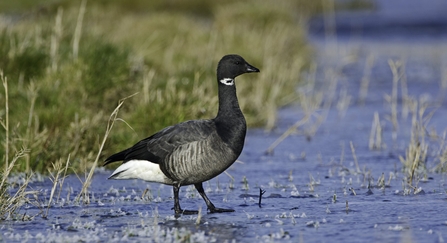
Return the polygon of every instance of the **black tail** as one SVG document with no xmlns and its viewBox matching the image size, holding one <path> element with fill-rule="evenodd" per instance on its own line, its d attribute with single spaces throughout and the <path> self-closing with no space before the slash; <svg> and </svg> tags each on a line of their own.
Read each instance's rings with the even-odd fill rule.
<svg viewBox="0 0 447 243">
<path fill-rule="evenodd" d="M 121 161 L 125 160 L 126 154 L 127 154 L 127 150 L 124 150 L 122 151 L 112 155 L 106 159 L 103 165 L 104 166 L 111 163 L 119 161 Z"/>
</svg>

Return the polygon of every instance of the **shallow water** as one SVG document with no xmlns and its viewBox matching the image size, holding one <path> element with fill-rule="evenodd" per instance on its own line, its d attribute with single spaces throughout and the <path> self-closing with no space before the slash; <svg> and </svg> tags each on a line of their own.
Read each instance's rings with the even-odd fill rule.
<svg viewBox="0 0 447 243">
<path fill-rule="evenodd" d="M 301 97 L 314 98 L 321 94 L 327 103 L 320 104 L 314 109 L 309 105 L 285 107 L 279 111 L 277 127 L 269 132 L 259 129 L 248 130 L 245 148 L 238 162 L 227 170 L 234 180 L 224 173 L 204 184 L 205 191 L 216 206 L 236 209 L 235 213 L 205 214 L 205 204 L 193 187 L 183 187 L 180 194 L 182 209 L 203 209 L 200 220 L 195 216 L 174 217 L 171 186 L 148 183 L 136 180 L 121 181 L 107 180 L 111 172 L 100 168 L 95 175 L 90 190 L 91 204 L 85 205 L 74 201 L 82 187 L 80 179 L 73 175 L 65 179 L 62 192 L 52 205 L 46 220 L 40 216 L 46 209 L 52 184 L 48 177 L 32 182 L 31 189 L 40 191 L 39 205 L 26 205 L 20 210 L 32 219 L 23 221 L 5 221 L 0 223 L 1 240 L 7 242 L 62 242 L 85 241 L 174 242 L 184 241 L 203 242 L 381 242 L 443 242 L 447 235 L 447 194 L 446 175 L 430 172 L 439 162 L 439 151 L 446 149 L 442 138 L 432 139 L 426 138 L 430 145 L 427 158 L 427 175 L 415 179 L 416 192 L 404 183 L 406 176 L 398 156 L 404 156 L 411 139 L 411 111 L 406 118 L 400 82 L 398 88 L 398 129 L 394 132 L 391 120 L 391 106 L 384 97 L 392 93 L 392 76 L 388 60 L 404 60 L 408 94 L 429 107 L 424 115 L 428 132 L 442 134 L 446 129 L 447 106 L 443 81 L 447 83 L 447 42 L 437 37 L 429 41 L 389 42 L 383 40 L 339 38 L 345 41 L 326 42 L 319 36 L 310 36 L 318 53 L 316 79 L 297 89 Z M 381 149 L 369 150 L 368 144 L 375 111 L 378 115 L 383 130 Z M 271 155 L 264 152 L 289 128 L 304 117 L 310 109 L 315 115 L 277 146 Z M 370 56 L 374 56 L 367 96 L 362 103 L 359 95 L 367 61 Z M 359 170 L 357 170 L 350 143 L 355 147 Z M 262 197 L 261 208 L 258 204 L 260 187 L 267 192 Z M 315 126 L 319 123 L 316 114 L 322 117 L 320 126 Z M 383 173 L 385 184 L 378 183 Z M 407 32 L 402 32 L 403 40 Z M 142 197 L 146 189 L 150 190 Z"/>
</svg>

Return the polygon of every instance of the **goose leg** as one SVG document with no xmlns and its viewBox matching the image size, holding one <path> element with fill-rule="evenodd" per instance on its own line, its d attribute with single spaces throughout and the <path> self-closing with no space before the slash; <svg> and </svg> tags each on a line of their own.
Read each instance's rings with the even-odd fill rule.
<svg viewBox="0 0 447 243">
<path fill-rule="evenodd" d="M 175 185 L 173 186 L 174 198 L 174 207 L 175 215 L 179 215 L 183 214 L 188 215 L 194 214 L 198 214 L 198 211 L 194 210 L 182 210 L 180 206 L 179 199 L 179 193 L 180 187 L 179 185 Z"/>
<path fill-rule="evenodd" d="M 208 209 L 211 213 L 217 213 L 230 212 L 234 212 L 234 210 L 232 209 L 216 208 L 206 195 L 204 191 L 202 183 L 198 183 L 193 185 L 195 186 L 195 187 L 199 193 L 205 201 Z"/>
</svg>

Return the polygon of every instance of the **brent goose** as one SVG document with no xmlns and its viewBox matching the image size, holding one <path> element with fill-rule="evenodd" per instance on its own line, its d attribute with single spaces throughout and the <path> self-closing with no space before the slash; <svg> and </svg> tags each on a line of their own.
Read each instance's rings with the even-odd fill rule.
<svg viewBox="0 0 447 243">
<path fill-rule="evenodd" d="M 175 214 L 195 214 L 199 211 L 182 210 L 179 201 L 179 190 L 181 186 L 193 184 L 206 203 L 208 209 L 211 213 L 234 212 L 234 210 L 215 207 L 204 192 L 202 182 L 209 180 L 220 174 L 234 163 L 242 151 L 246 134 L 246 122 L 237 100 L 235 82 L 235 78 L 243 73 L 260 72 L 257 68 L 249 64 L 240 55 L 226 55 L 219 62 L 217 69 L 218 93 L 219 106 L 217 116 L 213 119 L 187 121 L 167 127 L 151 136 L 140 141 L 131 147 L 113 155 L 106 159 L 104 165 L 117 161 L 124 161 L 108 179 L 140 179 L 151 182 L 155 182 L 172 185 L 174 194 L 174 206 Z"/>
</svg>

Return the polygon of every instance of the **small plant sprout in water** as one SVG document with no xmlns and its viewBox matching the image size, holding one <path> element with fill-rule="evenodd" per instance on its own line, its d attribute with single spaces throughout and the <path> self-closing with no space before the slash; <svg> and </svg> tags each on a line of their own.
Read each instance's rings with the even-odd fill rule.
<svg viewBox="0 0 447 243">
<path fill-rule="evenodd" d="M 389 176 L 388 180 L 386 184 L 386 186 L 390 186 L 391 185 L 391 181 L 392 179 L 396 179 L 396 176 L 394 172 L 389 172 Z"/>
<path fill-rule="evenodd" d="M 242 189 L 247 191 L 249 190 L 249 186 L 248 181 L 246 177 L 247 176 L 243 176 L 243 177 L 242 181 L 243 185 Z"/>
<path fill-rule="evenodd" d="M 43 218 L 47 218 L 49 212 L 49 208 L 50 208 L 52 203 L 54 194 L 56 190 L 58 184 L 60 184 L 60 188 L 57 200 L 58 202 L 59 200 L 60 193 L 62 189 L 63 182 L 65 178 L 69 163 L 70 159 L 70 154 L 64 167 L 63 168 L 63 164 L 62 160 L 59 160 L 55 163 L 53 163 L 53 168 L 56 172 L 56 175 L 53 175 L 50 171 L 51 177 L 50 179 L 53 183 L 50 196 L 48 203 L 47 209 L 44 215 L 43 216 L 42 214 Z M 64 174 L 61 179 L 61 173 L 64 172 Z"/>
<path fill-rule="evenodd" d="M 280 187 L 280 184 L 276 183 L 273 178 L 271 178 L 269 183 L 268 184 L 270 188 L 276 188 Z"/>
<path fill-rule="evenodd" d="M 350 105 L 352 96 L 348 94 L 348 91 L 346 87 L 344 85 L 339 92 L 339 97 L 336 107 L 338 111 L 339 118 L 343 118 L 344 117 L 349 106 Z"/>
<path fill-rule="evenodd" d="M 279 225 L 283 225 L 285 223 L 283 221 L 277 218 L 275 218 L 275 219 Z"/>
<path fill-rule="evenodd" d="M 310 192 L 314 192 L 314 185 L 311 183 L 309 183 L 308 186 L 308 188 Z"/>
<path fill-rule="evenodd" d="M 332 202 L 335 203 L 337 202 L 337 196 L 335 192 L 334 193 L 332 197 Z"/>
<path fill-rule="evenodd" d="M 149 187 L 147 188 L 143 191 L 142 196 L 141 195 L 142 200 L 149 201 L 151 201 L 153 198 L 152 193 L 150 188 Z"/>
<path fill-rule="evenodd" d="M 290 170 L 288 176 L 288 181 L 291 182 L 293 181 L 293 170 Z"/>
<path fill-rule="evenodd" d="M 403 168 L 407 177 L 407 183 L 413 187 L 418 187 L 413 185 L 415 177 L 416 178 L 422 177 L 426 176 L 427 172 L 426 163 L 429 143 L 426 140 L 426 132 L 427 130 L 426 125 L 429 121 L 433 113 L 426 116 L 424 114 L 429 104 L 426 98 L 422 98 L 418 101 L 412 99 L 412 105 L 410 105 L 410 110 L 412 114 L 412 126 L 410 143 L 406 149 L 405 158 L 401 156 L 399 158 L 404 168 Z"/>
<path fill-rule="evenodd" d="M 346 201 L 346 213 L 348 214 L 350 210 L 349 207 L 347 199 Z"/>
<path fill-rule="evenodd" d="M 226 174 L 229 178 L 230 176 L 230 181 L 228 185 L 228 189 L 232 190 L 232 189 L 236 188 L 234 186 L 234 182 L 235 180 L 233 176 L 226 171 L 223 172 Z"/>
<path fill-rule="evenodd" d="M 224 202 L 228 202 L 229 201 L 228 197 L 228 193 L 226 194 L 225 194 L 222 200 Z"/>
<path fill-rule="evenodd" d="M 308 227 L 319 228 L 320 225 L 318 221 L 308 221 L 307 223 L 306 221 L 306 226 Z"/>
<path fill-rule="evenodd" d="M 230 190 L 235 189 L 234 182 L 234 178 L 232 178 L 229 183 L 228 186 L 228 187 Z"/>
<path fill-rule="evenodd" d="M 309 172 L 309 178 L 310 182 L 308 184 L 309 190 L 310 192 L 314 192 L 314 187 L 315 185 L 319 185 L 320 183 L 319 179 L 318 181 L 314 179 L 314 178 Z"/>
<path fill-rule="evenodd" d="M 383 145 L 382 144 L 382 129 L 378 112 L 376 111 L 374 114 L 374 116 L 370 134 L 369 141 L 369 149 L 372 150 L 378 150 L 382 149 Z"/>
<path fill-rule="evenodd" d="M 385 187 L 385 176 L 383 172 L 382 174 L 379 178 L 376 185 L 378 186 L 376 187 L 383 188 Z"/>
<path fill-rule="evenodd" d="M 291 192 L 291 196 L 299 196 L 300 194 L 296 186 L 297 185 L 292 184 L 291 187 L 292 188 Z"/>
<path fill-rule="evenodd" d="M 186 198 L 196 198 L 197 196 L 197 194 L 194 186 L 193 185 L 189 185 L 188 187 L 187 185 L 185 192 L 186 192 L 185 195 Z"/>
<path fill-rule="evenodd" d="M 261 202 L 263 194 L 265 194 L 266 191 L 261 188 L 258 189 L 260 189 L 259 202 L 258 203 L 260 209 L 261 207 Z"/>
<path fill-rule="evenodd" d="M 211 188 L 210 181 L 208 181 L 203 184 L 205 184 L 205 188 L 204 189 L 206 193 L 210 193 L 214 190 Z M 218 187 L 216 190 L 220 190 L 218 189 L 220 188 L 218 178 L 216 178 Z"/>
<path fill-rule="evenodd" d="M 372 188 L 371 184 L 372 178 L 369 178 L 367 188 L 367 192 L 366 193 L 367 195 L 371 195 L 374 194 L 372 190 Z"/>
<path fill-rule="evenodd" d="M 243 211 L 246 215 L 248 219 L 252 219 L 256 216 L 254 214 L 250 214 L 245 211 Z"/>
<path fill-rule="evenodd" d="M 392 135 L 393 141 L 397 141 L 397 135 L 398 127 L 399 127 L 397 115 L 398 95 L 398 83 L 403 74 L 404 69 L 403 68 L 403 63 L 400 61 L 394 61 L 390 59 L 389 58 L 388 63 L 393 74 L 392 91 L 391 95 L 385 95 L 385 100 L 390 104 L 391 114 L 390 120 L 391 120 L 393 126 L 393 130 Z"/>
<path fill-rule="evenodd" d="M 152 212 L 152 217 L 154 218 L 153 225 L 158 225 L 159 217 L 160 216 L 158 211 L 158 207 L 155 207 Z"/>
<path fill-rule="evenodd" d="M 296 224 L 296 220 L 295 217 L 299 215 L 294 215 L 292 211 L 290 212 L 289 213 L 289 218 L 291 218 L 291 222 L 294 226 Z"/>
<path fill-rule="evenodd" d="M 216 187 L 215 192 L 219 193 L 223 191 L 219 181 L 219 177 L 217 177 L 216 180 Z"/>
<path fill-rule="evenodd" d="M 368 89 L 370 81 L 372 68 L 374 66 L 374 62 L 375 56 L 371 54 L 368 56 L 364 67 L 363 76 L 361 80 L 361 84 L 359 92 L 359 100 L 362 105 L 364 104 L 366 98 L 368 93 Z"/>
<path fill-rule="evenodd" d="M 201 214 L 202 210 L 202 206 L 199 206 L 197 218 L 195 222 L 196 225 L 199 225 L 200 224 L 202 215 Z"/>
<path fill-rule="evenodd" d="M 350 141 L 350 145 L 352 154 L 354 161 L 356 169 L 356 173 L 360 173 L 361 172 L 360 169 L 359 165 L 355 151 L 355 148 L 352 142 L 353 141 Z"/>
<path fill-rule="evenodd" d="M 435 172 L 442 173 L 446 173 L 447 171 L 447 147 L 446 143 L 447 141 L 446 139 L 447 135 L 447 131 L 444 131 L 442 135 L 441 136 L 439 148 L 439 150 L 437 154 L 437 159 L 439 162 L 434 169 Z M 446 79 L 447 81 L 447 77 L 446 75 Z"/>
</svg>

